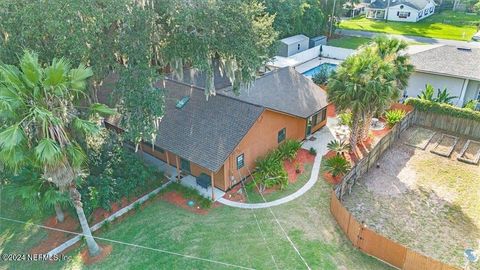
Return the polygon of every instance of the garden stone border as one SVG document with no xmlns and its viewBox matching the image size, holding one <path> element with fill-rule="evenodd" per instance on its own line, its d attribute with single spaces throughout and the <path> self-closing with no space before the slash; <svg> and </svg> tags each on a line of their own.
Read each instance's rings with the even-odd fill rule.
<svg viewBox="0 0 480 270">
<path fill-rule="evenodd" d="M 156 195 L 163 189 L 173 182 L 175 182 L 171 180 L 147 194 L 143 196 L 127 206 L 117 211 L 107 218 L 91 227 L 91 231 L 93 232 L 97 230 L 103 226 L 107 221 L 111 222 L 115 219 L 123 215 L 133 209 L 137 203 L 142 204 L 148 200 L 151 196 Z M 48 258 L 52 258 L 52 257 L 57 255 L 64 251 L 68 248 L 80 241 L 80 240 L 84 233 L 80 233 L 75 236 L 52 250 L 46 254 Z"/>
</svg>

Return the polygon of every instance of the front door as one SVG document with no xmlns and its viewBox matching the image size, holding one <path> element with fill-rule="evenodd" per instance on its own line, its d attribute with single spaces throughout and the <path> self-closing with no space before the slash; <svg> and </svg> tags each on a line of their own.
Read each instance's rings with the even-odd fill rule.
<svg viewBox="0 0 480 270">
<path fill-rule="evenodd" d="M 312 120 L 310 116 L 307 120 L 306 131 L 306 137 L 310 135 L 311 134 L 312 126 Z"/>
<path fill-rule="evenodd" d="M 186 160 L 182 158 L 180 158 L 180 168 L 182 172 L 191 173 L 190 165 L 190 161 Z"/>
</svg>

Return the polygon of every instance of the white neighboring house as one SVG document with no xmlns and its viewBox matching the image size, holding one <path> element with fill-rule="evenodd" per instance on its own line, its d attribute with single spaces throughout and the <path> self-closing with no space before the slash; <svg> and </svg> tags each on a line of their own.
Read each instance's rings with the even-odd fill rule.
<svg viewBox="0 0 480 270">
<path fill-rule="evenodd" d="M 378 19 L 394 21 L 415 22 L 419 21 L 434 14 L 435 10 L 435 2 L 432 0 L 370 0 L 373 1 L 369 3 L 365 9 L 366 17 L 372 19 Z"/>
<path fill-rule="evenodd" d="M 411 63 L 415 66 L 415 71 L 410 77 L 408 86 L 405 90 L 406 96 L 416 97 L 424 90 L 427 83 L 433 86 L 435 90 L 447 88 L 450 95 L 458 97 L 451 102 L 455 105 L 460 107 L 472 99 L 480 101 L 480 48 L 461 48 L 445 45 L 424 45 L 422 46 L 411 46 L 407 52 L 410 56 Z"/>
</svg>

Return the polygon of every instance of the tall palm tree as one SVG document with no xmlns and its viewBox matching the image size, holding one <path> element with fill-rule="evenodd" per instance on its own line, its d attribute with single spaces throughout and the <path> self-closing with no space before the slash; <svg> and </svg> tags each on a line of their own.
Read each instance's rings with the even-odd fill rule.
<svg viewBox="0 0 480 270">
<path fill-rule="evenodd" d="M 356 54 L 346 59 L 332 75 L 328 82 L 328 87 L 329 91 L 328 96 L 329 101 L 335 104 L 339 111 L 350 111 L 352 114 L 352 124 L 350 131 L 349 143 L 354 151 L 358 141 L 361 137 L 362 128 L 364 124 L 366 116 L 370 109 L 370 103 L 377 98 L 380 87 L 391 80 L 392 76 L 385 76 L 385 74 L 391 71 L 391 64 L 382 60 L 374 47 L 364 47 Z"/>
<path fill-rule="evenodd" d="M 389 38 L 385 36 L 377 36 L 369 46 L 373 46 L 381 59 L 386 62 L 391 63 L 393 70 L 385 69 L 381 71 L 379 70 L 377 74 L 380 77 L 384 77 L 383 83 L 378 85 L 375 89 L 375 94 L 372 99 L 366 112 L 364 124 L 362 131 L 362 140 L 366 139 L 371 125 L 372 119 L 375 114 L 382 114 L 387 109 L 390 104 L 401 97 L 401 94 L 407 85 L 409 78 L 413 71 L 414 67 L 409 62 L 409 56 L 404 52 L 408 45 L 405 41 L 393 38 Z M 379 74 L 381 72 L 384 74 Z"/>
<path fill-rule="evenodd" d="M 100 104 L 93 104 L 88 107 L 79 105 L 85 94 L 87 79 L 93 75 L 91 69 L 81 65 L 77 68 L 72 68 L 66 59 L 53 59 L 52 63 L 42 68 L 35 53 L 26 52 L 19 60 L 19 67 L 8 65 L 0 65 L 0 115 L 2 122 L 0 129 L 0 161 L 6 167 L 16 171 L 32 165 L 41 171 L 42 179 L 53 184 L 61 192 L 68 192 L 79 219 L 87 244 L 89 252 L 92 256 L 98 255 L 101 250 L 93 237 L 83 210 L 80 194 L 77 189 L 76 183 L 82 172 L 82 168 L 85 162 L 85 154 L 79 143 L 82 138 L 96 134 L 101 128 L 94 120 L 98 114 L 109 114 L 113 113 L 112 109 Z"/>
</svg>

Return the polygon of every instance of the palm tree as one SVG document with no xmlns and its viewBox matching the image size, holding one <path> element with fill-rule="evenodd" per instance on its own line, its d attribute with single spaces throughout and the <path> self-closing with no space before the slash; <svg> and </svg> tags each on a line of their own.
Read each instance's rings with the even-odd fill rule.
<svg viewBox="0 0 480 270">
<path fill-rule="evenodd" d="M 434 95 L 434 87 L 430 84 L 426 84 L 425 89 L 417 96 L 419 99 L 431 101 L 433 102 L 435 100 Z"/>
<path fill-rule="evenodd" d="M 68 62 L 64 59 L 53 59 L 52 63 L 42 68 L 35 53 L 26 52 L 19 60 L 19 67 L 8 65 L 0 65 L 0 114 L 3 120 L 0 129 L 0 162 L 9 169 L 16 171 L 33 165 L 41 172 L 42 180 L 54 185 L 61 192 L 68 192 L 79 219 L 91 256 L 98 255 L 101 250 L 93 237 L 83 210 L 80 194 L 77 189 L 76 183 L 82 173 L 82 167 L 85 162 L 85 154 L 79 143 L 82 138 L 96 134 L 100 129 L 99 124 L 93 120 L 100 114 L 112 114 L 112 110 L 104 105 L 98 104 L 93 104 L 88 107 L 78 105 L 81 99 L 85 97 L 87 79 L 93 75 L 91 69 L 81 65 L 77 68 L 71 68 Z"/>
<path fill-rule="evenodd" d="M 9 183 L 5 185 L 4 192 L 8 197 L 20 199 L 23 203 L 26 209 L 31 212 L 48 211 L 54 209 L 56 214 L 56 217 L 59 222 L 64 222 L 64 214 L 62 209 L 62 205 L 67 205 L 70 201 L 67 194 L 58 190 L 53 184 L 42 180 L 37 170 L 30 168 L 23 168 L 18 175 L 9 175 L 4 177 L 9 179 Z"/>
<path fill-rule="evenodd" d="M 327 149 L 328 149 L 335 152 L 338 155 L 340 155 L 344 157 L 349 151 L 350 150 L 350 146 L 346 141 L 332 140 L 327 145 Z"/>
<path fill-rule="evenodd" d="M 406 49 L 408 45 L 405 41 L 384 36 L 377 36 L 370 45 L 375 47 L 378 54 L 383 61 L 392 64 L 392 69 L 388 69 L 378 70 L 377 76 L 385 78 L 376 81 L 377 83 L 382 82 L 373 87 L 375 93 L 372 97 L 371 101 L 366 112 L 364 124 L 361 136 L 362 140 L 366 139 L 371 125 L 372 119 L 375 114 L 381 114 L 389 107 L 391 103 L 400 98 L 402 92 L 407 85 L 409 78 L 413 71 L 414 67 L 409 62 L 409 56 L 402 52 Z"/>
<path fill-rule="evenodd" d="M 349 171 L 350 167 L 350 165 L 348 161 L 343 157 L 339 155 L 335 155 L 325 160 L 324 167 L 327 172 L 331 173 L 333 177 L 344 175 Z"/>
<path fill-rule="evenodd" d="M 451 101 L 454 99 L 458 98 L 458 96 L 451 96 L 447 89 L 447 88 L 442 89 L 444 90 L 437 89 L 437 96 L 434 102 L 443 103 L 451 104 Z"/>
<path fill-rule="evenodd" d="M 354 150 L 360 137 L 367 113 L 370 111 L 370 105 L 378 96 L 383 85 L 391 83 L 393 76 L 387 76 L 384 74 L 391 74 L 392 69 L 391 64 L 382 60 L 373 46 L 369 46 L 361 49 L 357 54 L 346 59 L 332 75 L 328 82 L 329 91 L 328 96 L 329 101 L 335 104 L 336 108 L 340 111 L 350 111 L 352 114 L 352 124 L 350 128 L 350 134 L 349 141 L 350 145 Z"/>
</svg>

